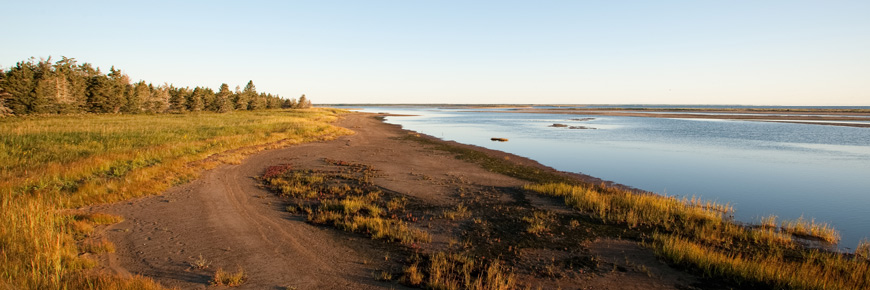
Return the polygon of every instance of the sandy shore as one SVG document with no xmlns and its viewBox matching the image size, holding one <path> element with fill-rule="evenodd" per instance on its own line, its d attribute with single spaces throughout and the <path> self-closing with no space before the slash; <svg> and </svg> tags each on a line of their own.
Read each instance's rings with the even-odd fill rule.
<svg viewBox="0 0 870 290">
<path fill-rule="evenodd" d="M 263 188 L 257 179 L 270 165 L 289 164 L 298 169 L 334 170 L 323 158 L 369 165 L 379 171 L 373 183 L 385 191 L 405 196 L 417 203 L 422 215 L 463 202 L 469 204 L 477 221 L 447 221 L 434 218 L 413 225 L 432 234 L 432 242 L 414 251 L 436 251 L 448 248 L 451 243 L 477 233 L 474 223 L 495 214 L 477 215 L 491 209 L 510 208 L 517 212 L 546 211 L 556 213 L 561 217 L 585 221 L 576 229 L 577 235 L 569 234 L 550 242 L 535 242 L 537 238 L 522 235 L 523 228 L 508 227 L 517 224 L 520 216 L 493 218 L 492 228 L 482 243 L 514 239 L 522 248 L 501 249 L 495 245 L 486 249 L 503 257 L 525 285 L 536 285 L 544 288 L 587 289 L 688 289 L 707 288 L 703 280 L 669 267 L 630 237 L 620 237 L 621 229 L 593 223 L 557 201 L 527 193 L 518 189 L 525 181 L 487 171 L 474 164 L 457 159 L 451 154 L 401 137 L 412 133 L 382 122 L 372 114 L 353 113 L 344 116 L 337 124 L 357 132 L 332 141 L 311 143 L 255 154 L 237 165 L 225 165 L 207 172 L 198 180 L 172 188 L 162 195 L 90 208 L 123 216 L 125 221 L 107 228 L 104 233 L 117 247 L 116 253 L 103 255 L 100 262 L 106 270 L 125 275 L 136 274 L 150 277 L 167 286 L 185 289 L 207 289 L 216 269 L 244 269 L 250 279 L 238 289 L 404 289 L 398 281 L 377 281 L 372 274 L 383 269 L 400 269 L 411 251 L 401 246 L 307 223 L 303 215 L 287 213 L 285 201 Z M 557 172 L 532 160 L 505 153 L 451 142 L 444 142 L 477 150 L 491 156 L 550 171 Z M 586 176 L 558 173 L 594 182 L 599 180 Z M 208 267 L 195 267 L 196 260 L 207 261 Z M 583 263 L 562 263 L 557 261 L 588 261 Z"/>
</svg>

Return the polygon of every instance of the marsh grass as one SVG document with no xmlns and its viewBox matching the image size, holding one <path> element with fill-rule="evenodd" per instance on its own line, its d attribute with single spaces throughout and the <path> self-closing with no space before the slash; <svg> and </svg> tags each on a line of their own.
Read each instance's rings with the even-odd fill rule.
<svg viewBox="0 0 870 290">
<path fill-rule="evenodd" d="M 724 252 L 714 246 L 709 246 L 672 235 L 654 234 L 654 249 L 662 256 L 678 264 L 693 266 L 709 277 L 727 277 L 751 288 L 752 285 L 769 285 L 777 289 L 829 289 L 833 290 L 864 289 L 870 288 L 870 263 L 848 259 L 838 253 L 827 253 L 816 250 L 806 250 L 799 259 L 787 258 L 777 255 L 744 255 Z"/>
<path fill-rule="evenodd" d="M 839 241 L 840 237 L 839 233 L 831 226 L 829 224 L 817 222 L 813 219 L 807 220 L 802 216 L 795 220 L 786 220 L 782 222 L 781 227 L 783 231 L 798 236 L 820 239 L 829 243 L 835 243 Z"/>
<path fill-rule="evenodd" d="M 829 226 L 802 219 L 784 222 L 780 231 L 774 227 L 775 217 L 765 217 L 760 226 L 741 225 L 724 216 L 730 207 L 687 199 L 632 192 L 603 186 L 584 186 L 561 184 L 526 185 L 525 189 L 547 195 L 562 197 L 565 203 L 606 223 L 621 224 L 647 232 L 653 231 L 651 247 L 661 256 L 674 263 L 692 267 L 706 276 L 725 278 L 739 284 L 764 285 L 775 288 L 804 289 L 865 289 L 870 286 L 870 261 L 846 258 L 843 254 L 803 248 L 793 241 L 792 233 L 804 235 L 819 235 L 810 229 L 816 228 L 821 231 L 833 231 Z M 794 229 L 799 227 L 808 234 Z"/>
<path fill-rule="evenodd" d="M 10 285 L 22 289 L 88 289 L 93 287 L 81 285 L 121 285 L 127 283 L 107 275 L 86 275 L 82 272 L 90 263 L 79 257 L 75 238 L 91 234 L 93 225 L 110 223 L 113 218 L 103 216 L 71 217 L 64 212 L 71 208 L 100 203 L 117 201 L 161 192 L 171 186 L 195 178 L 199 172 L 226 163 L 237 163 L 245 156 L 259 151 L 314 140 L 330 139 L 351 132 L 328 124 L 341 112 L 332 110 L 279 110 L 231 113 L 227 114 L 207 113 L 179 115 L 82 115 L 3 118 L 0 122 L 0 234 L 0 285 Z"/>
<path fill-rule="evenodd" d="M 405 270 L 401 280 L 405 283 L 412 286 L 424 286 L 429 289 L 445 289 L 449 290 L 458 289 L 495 290 L 512 289 L 516 287 L 516 276 L 512 273 L 498 260 L 492 260 L 487 263 L 461 254 L 439 252 L 428 256 L 423 261 L 428 263 L 428 267 L 419 267 L 420 261 L 415 262 Z"/>
<path fill-rule="evenodd" d="M 859 242 L 854 251 L 854 253 L 857 258 L 870 259 L 870 241 L 866 237 Z"/>
</svg>

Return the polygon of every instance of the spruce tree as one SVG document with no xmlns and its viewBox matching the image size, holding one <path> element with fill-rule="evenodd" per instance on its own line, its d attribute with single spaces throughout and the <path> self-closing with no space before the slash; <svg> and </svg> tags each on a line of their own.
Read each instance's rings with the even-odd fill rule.
<svg viewBox="0 0 870 290">
<path fill-rule="evenodd" d="M 305 109 L 310 108 L 311 106 L 311 102 L 307 99 L 305 95 L 301 95 L 296 105 L 296 108 Z"/>
<path fill-rule="evenodd" d="M 229 90 L 229 86 L 224 82 L 220 87 L 219 92 L 215 94 L 214 111 L 223 113 L 232 111 L 234 106 L 232 100 L 233 93 Z"/>
<path fill-rule="evenodd" d="M 6 105 L 17 115 L 32 113 L 31 106 L 35 97 L 34 93 L 36 85 L 34 75 L 35 71 L 32 57 L 30 62 L 20 61 L 6 73 L 0 85 L 10 96 Z"/>
<path fill-rule="evenodd" d="M 236 110 L 247 110 L 248 108 L 249 99 L 245 98 L 246 95 L 242 94 L 242 93 L 239 86 L 236 86 L 236 87 L 233 94 L 233 99 L 234 105 Z"/>
<path fill-rule="evenodd" d="M 170 85 L 169 90 L 169 111 L 173 113 L 182 113 L 187 111 L 186 101 L 190 92 L 189 88 L 176 88 Z"/>
</svg>

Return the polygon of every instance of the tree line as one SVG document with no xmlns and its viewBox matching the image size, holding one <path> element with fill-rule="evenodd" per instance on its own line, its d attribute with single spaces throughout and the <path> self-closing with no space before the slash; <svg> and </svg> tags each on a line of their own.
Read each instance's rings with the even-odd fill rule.
<svg viewBox="0 0 870 290">
<path fill-rule="evenodd" d="M 103 113 L 150 114 L 196 112 L 200 111 L 227 112 L 238 110 L 255 110 L 277 108 L 306 108 L 311 106 L 310 101 L 303 95 L 298 99 L 285 99 L 277 95 L 257 92 L 253 82 L 249 81 L 242 90 L 238 85 L 232 92 L 226 83 L 222 84 L 217 92 L 207 87 L 176 87 L 170 84 L 155 86 L 144 81 L 132 83 L 127 75 L 113 67 L 105 74 L 88 63 L 78 64 L 74 58 L 63 57 L 58 61 L 52 63 L 50 58 L 38 61 L 33 58 L 19 62 L 14 66 L 5 70 L 0 69 L 0 116 L 6 115 L 88 113 Z"/>
</svg>

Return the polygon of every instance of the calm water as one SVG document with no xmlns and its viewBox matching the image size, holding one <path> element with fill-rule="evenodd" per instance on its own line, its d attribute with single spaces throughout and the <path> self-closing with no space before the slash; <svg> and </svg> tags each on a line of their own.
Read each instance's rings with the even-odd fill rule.
<svg viewBox="0 0 870 290">
<path fill-rule="evenodd" d="M 733 205 L 736 209 L 735 218 L 744 221 L 757 221 L 759 217 L 772 214 L 789 220 L 802 216 L 830 223 L 840 230 L 843 238 L 840 247 L 853 248 L 861 238 L 870 236 L 870 129 L 862 128 L 724 120 L 655 118 L 482 112 L 417 108 L 366 108 L 367 112 L 384 112 L 419 115 L 410 117 L 388 117 L 387 122 L 401 125 L 405 128 L 449 140 L 491 148 L 530 158 L 562 171 L 578 172 L 642 189 L 670 195 L 697 196 Z M 555 123 L 591 127 L 597 130 L 577 130 L 547 127 Z M 509 142 L 491 142 L 490 137 L 510 138 Z M 570 120 L 586 117 L 595 119 L 588 121 Z"/>
</svg>

